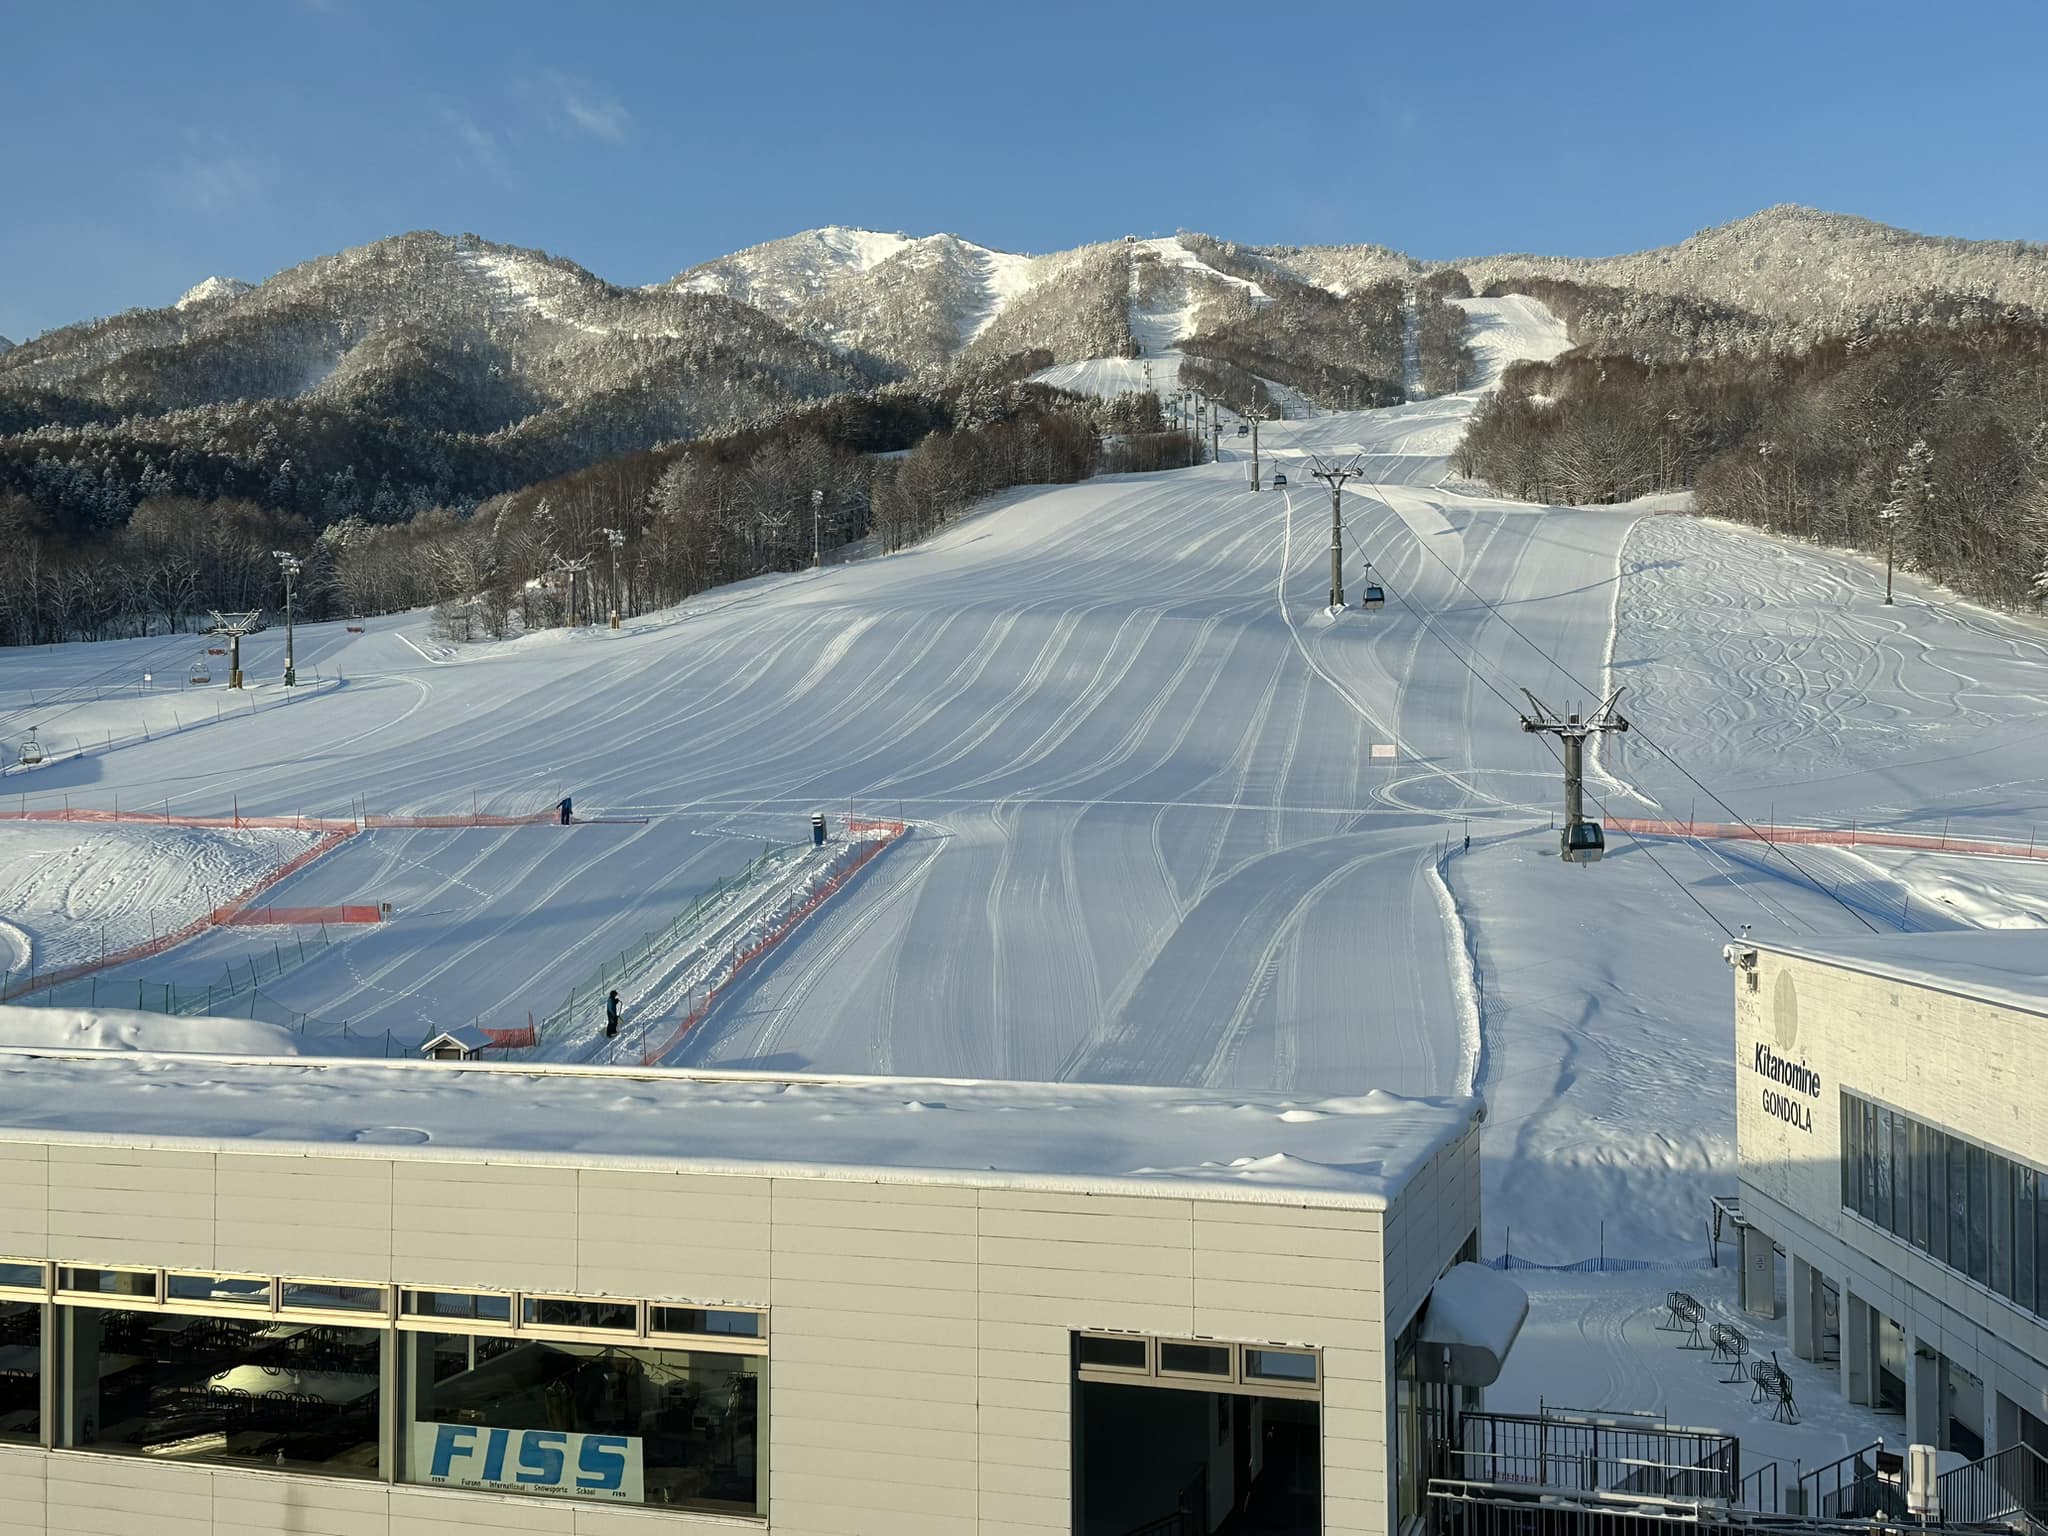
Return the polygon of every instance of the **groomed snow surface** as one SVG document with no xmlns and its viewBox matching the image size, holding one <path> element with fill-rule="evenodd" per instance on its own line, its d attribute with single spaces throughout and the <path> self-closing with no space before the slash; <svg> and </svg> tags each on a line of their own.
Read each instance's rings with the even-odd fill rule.
<svg viewBox="0 0 2048 1536">
<path fill-rule="evenodd" d="M 263 1007 L 417 1039 L 446 1024 L 524 1025 L 774 846 L 803 845 L 812 810 L 902 818 L 911 830 L 724 995 L 667 1063 L 762 1070 L 1167 1085 L 1292 1101 L 1385 1092 L 1435 1099 L 1484 1093 L 1487 1247 L 1545 1261 L 1696 1258 L 1708 1195 L 1732 1185 L 1733 1035 L 1722 944 L 1740 926 L 1811 942 L 2040 910 L 2038 868 L 1801 848 L 1818 886 L 1762 847 L 1616 838 L 1596 868 L 1556 859 L 1557 758 L 1517 726 L 1521 686 L 1566 709 L 1623 684 L 1636 732 L 1603 750 L 1593 792 L 1615 812 L 1733 819 L 1653 749 L 1660 747 L 1744 815 L 1929 822 L 1947 810 L 2022 841 L 2044 804 L 2039 631 L 1907 584 L 1884 610 L 1868 563 L 1635 507 L 1548 509 L 1440 487 L 1473 394 L 1269 426 L 1261 469 L 1287 471 L 1291 490 L 1250 492 L 1236 439 L 1217 466 L 1006 494 L 929 543 L 894 556 L 742 584 L 609 631 L 554 633 L 456 651 L 430 641 L 425 616 L 301 628 L 298 660 L 346 675 L 328 693 L 10 776 L 5 787 L 34 806 L 168 803 L 172 812 L 270 814 L 533 812 L 570 793 L 586 825 L 370 830 L 267 893 L 277 904 L 392 901 L 393 915 L 266 985 Z M 14 738 L 49 692 L 189 658 L 187 639 L 0 653 L 0 733 Z M 1368 557 L 1387 605 L 1328 615 L 1329 498 L 1305 476 L 1308 453 L 1362 456 L 1344 503 L 1347 595 L 1355 601 Z M 1564 346 L 1563 326 L 1528 299 L 1466 301 L 1488 369 Z M 134 970 L 218 972 L 270 938 L 231 929 Z M 686 1005 L 648 979 L 628 985 L 628 1027 L 658 1028 Z M 270 630 L 245 644 L 251 675 L 274 678 L 283 636 Z M 1204 1156 L 1226 1162 L 1264 1149 L 1218 1143 Z M 586 1042 L 602 994 L 581 993 Z"/>
</svg>

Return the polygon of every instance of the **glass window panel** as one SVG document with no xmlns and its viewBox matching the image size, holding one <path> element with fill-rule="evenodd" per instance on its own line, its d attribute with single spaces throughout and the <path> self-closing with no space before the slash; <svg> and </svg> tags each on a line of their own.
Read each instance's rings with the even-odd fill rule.
<svg viewBox="0 0 2048 1536">
<path fill-rule="evenodd" d="M 1313 1386 L 1317 1379 L 1316 1356 L 1305 1352 L 1257 1349 L 1245 1349 L 1244 1375 L 1247 1380 L 1257 1379 Z"/>
<path fill-rule="evenodd" d="M 767 1508 L 757 1450 L 766 1440 L 760 1358 L 700 1350 L 421 1331 L 406 1335 L 411 1379 L 421 1383 L 407 1439 L 405 1477 L 409 1482 L 756 1515 Z"/>
<path fill-rule="evenodd" d="M 1929 1211 L 1933 1131 L 1916 1121 L 1911 1123 L 1913 1186 L 1911 1201 L 1911 1226 L 1910 1241 L 1924 1251 L 1930 1247 L 1930 1230 Z"/>
<path fill-rule="evenodd" d="M 122 1270 L 70 1267 L 61 1267 L 58 1271 L 58 1289 L 72 1293 L 129 1297 L 152 1300 L 156 1298 L 156 1272 L 146 1270 Z"/>
<path fill-rule="evenodd" d="M 41 1263 L 30 1262 L 0 1261 L 0 1286 L 41 1290 L 44 1285 L 44 1267 Z"/>
<path fill-rule="evenodd" d="M 269 1310 L 271 1282 L 266 1278 L 188 1274 L 173 1274 L 166 1276 L 166 1300 L 204 1303 Z"/>
<path fill-rule="evenodd" d="M 2015 1170 L 2014 1231 L 2013 1235 L 2014 1279 L 2013 1298 L 2022 1307 L 2033 1310 L 2036 1304 L 2036 1262 L 2037 1174 L 2032 1168 L 2020 1167 Z"/>
<path fill-rule="evenodd" d="M 335 1282 L 315 1282 L 284 1280 L 281 1284 L 280 1304 L 286 1308 L 332 1311 L 382 1315 L 386 1311 L 388 1292 L 385 1287 L 373 1285 L 357 1285 Z"/>
<path fill-rule="evenodd" d="M 1875 1135 L 1876 1131 L 1874 1107 L 1865 1102 L 1860 1109 L 1863 1143 L 1861 1159 L 1862 1177 L 1859 1212 L 1868 1219 L 1874 1217 L 1877 1184 Z"/>
<path fill-rule="evenodd" d="M 1231 1370 L 1231 1351 L 1228 1346 L 1162 1342 L 1160 1346 L 1160 1371 L 1228 1378 Z"/>
<path fill-rule="evenodd" d="M 1991 1258 L 1990 1283 L 1993 1290 L 2007 1298 L 2012 1295 L 2013 1273 L 2012 1211 L 2013 1193 L 2012 1165 L 2002 1157 L 1991 1154 L 1988 1158 L 1989 1171 L 1990 1252 Z"/>
<path fill-rule="evenodd" d="M 1866 1214 L 1880 1227 L 1891 1228 L 1894 1180 L 1893 1143 L 1893 1117 L 1889 1110 L 1878 1108 L 1875 1113 L 1875 1175 L 1874 1208 Z"/>
<path fill-rule="evenodd" d="M 1947 1139 L 1949 1155 L 1948 1188 L 1950 1219 L 1949 1262 L 1957 1271 L 1967 1273 L 1969 1243 L 1968 1146 L 1956 1138 Z"/>
<path fill-rule="evenodd" d="M 532 1296 L 522 1298 L 522 1321 L 523 1325 L 638 1332 L 638 1304 L 628 1301 L 594 1300 Z"/>
<path fill-rule="evenodd" d="M 1967 1146 L 1968 1186 L 1969 1276 L 1980 1284 L 1989 1284 L 1989 1197 L 1986 1152 L 1983 1147 Z"/>
<path fill-rule="evenodd" d="M 1947 1139 L 1944 1134 L 1930 1127 L 1925 1132 L 1927 1148 L 1929 1251 L 1938 1260 L 1946 1264 L 1948 1257 L 1949 1220 L 1947 1202 Z"/>
<path fill-rule="evenodd" d="M 1904 1114 L 1894 1114 L 1893 1119 L 1894 1198 L 1888 1230 L 1903 1238 L 1910 1238 L 1911 1209 L 1914 1198 L 1913 1122 Z"/>
<path fill-rule="evenodd" d="M 748 1338 L 761 1338 L 763 1321 L 758 1313 L 748 1311 L 649 1305 L 649 1327 L 651 1332 L 721 1335 Z"/>
<path fill-rule="evenodd" d="M 43 1306 L 39 1303 L 17 1300 L 0 1301 L 0 1441 L 39 1443 L 41 1433 L 40 1410 L 41 1395 Z"/>
<path fill-rule="evenodd" d="M 61 1444 L 78 1448 L 363 1478 L 378 1476 L 381 1351 L 385 1336 L 380 1330 L 296 1323 L 267 1318 L 62 1307 L 72 1383 Z"/>
<path fill-rule="evenodd" d="M 1143 1339 L 1102 1337 L 1083 1335 L 1078 1342 L 1078 1357 L 1081 1364 L 1119 1369 L 1142 1371 L 1148 1368 L 1147 1342 Z"/>
<path fill-rule="evenodd" d="M 509 1295 L 408 1289 L 401 1292 L 401 1308 L 408 1315 L 450 1320 L 509 1323 L 512 1316 L 512 1299 Z"/>
<path fill-rule="evenodd" d="M 1862 1210 L 1862 1152 L 1863 1148 L 1861 1102 L 1845 1092 L 1842 1096 L 1842 1129 L 1843 1141 L 1842 1172 L 1843 1186 L 1842 1203 L 1845 1210 L 1854 1211 Z"/>
</svg>

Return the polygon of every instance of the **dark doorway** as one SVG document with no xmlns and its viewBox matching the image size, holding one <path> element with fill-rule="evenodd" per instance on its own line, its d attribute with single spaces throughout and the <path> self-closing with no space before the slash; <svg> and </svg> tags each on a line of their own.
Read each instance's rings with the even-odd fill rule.
<svg viewBox="0 0 2048 1536">
<path fill-rule="evenodd" d="M 1075 1536 L 1318 1536 L 1320 1532 L 1320 1405 L 1312 1400 L 1080 1380 L 1074 1387 Z"/>
</svg>

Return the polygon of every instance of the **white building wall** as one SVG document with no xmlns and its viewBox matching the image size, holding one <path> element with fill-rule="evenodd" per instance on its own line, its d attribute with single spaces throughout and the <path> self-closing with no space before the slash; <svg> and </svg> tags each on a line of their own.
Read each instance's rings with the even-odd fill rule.
<svg viewBox="0 0 2048 1536">
<path fill-rule="evenodd" d="M 767 1308 L 768 1528 L 779 1536 L 1060 1536 L 1071 1530 L 1071 1333 L 1084 1328 L 1316 1347 L 1323 1351 L 1325 1530 L 1333 1536 L 1386 1536 L 1389 1504 L 1387 1343 L 1478 1223 L 1476 1125 L 1388 1212 L 1170 1197 L 1069 1194 L 930 1183 L 870 1183 L 350 1155 L 318 1156 L 0 1143 L 0 1256 L 419 1285 L 605 1294 Z M 454 1531 L 616 1536 L 663 1530 L 761 1529 L 759 1521 L 317 1479 L 103 1456 L 0 1448 L 0 1490 L 9 1534 L 279 1532 L 329 1536 L 415 1536 Z"/>
<path fill-rule="evenodd" d="M 1754 989 L 1740 972 L 1735 981 L 1739 1174 L 1745 1214 L 1788 1249 L 1902 1325 L 1906 1332 L 1985 1380 L 1987 1388 L 2048 1419 L 2048 1324 L 1842 1208 L 1840 1094 L 1844 1089 L 2043 1168 L 2048 1162 L 2048 1019 L 1968 998 L 1763 949 Z M 1823 1088 L 1816 1099 L 1758 1077 L 1753 1064 L 1757 1043 L 1821 1073 Z M 1767 1086 L 1810 1111 L 1811 1130 L 1767 1113 L 1762 1098 Z"/>
</svg>

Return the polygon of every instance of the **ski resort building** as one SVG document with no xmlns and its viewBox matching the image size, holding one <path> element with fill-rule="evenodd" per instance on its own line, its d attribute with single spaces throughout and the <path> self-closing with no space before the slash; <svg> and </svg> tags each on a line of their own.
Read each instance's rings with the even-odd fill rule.
<svg viewBox="0 0 2048 1536">
<path fill-rule="evenodd" d="M 1745 1307 L 1775 1317 L 1782 1285 L 1795 1352 L 1812 1361 L 1839 1361 L 1842 1388 L 1852 1400 L 1903 1414 L 1908 1440 L 1979 1457 L 2021 1442 L 2048 1453 L 2048 932 L 1969 932 L 1733 946 Z"/>
<path fill-rule="evenodd" d="M 1420 1512 L 1430 1429 L 1496 1372 L 1522 1316 L 1512 1284 L 1471 1261 L 1479 1226 L 1478 1101 L 1361 1096 L 1322 1100 L 1155 1088 L 518 1068 L 462 1062 L 322 1062 L 17 1051 L 0 1055 L 0 1500 L 8 1533 L 332 1533 L 369 1536 L 475 1531 L 630 1536 L 676 1530 L 943 1536 L 1148 1530 L 1393 1533 Z"/>
</svg>

